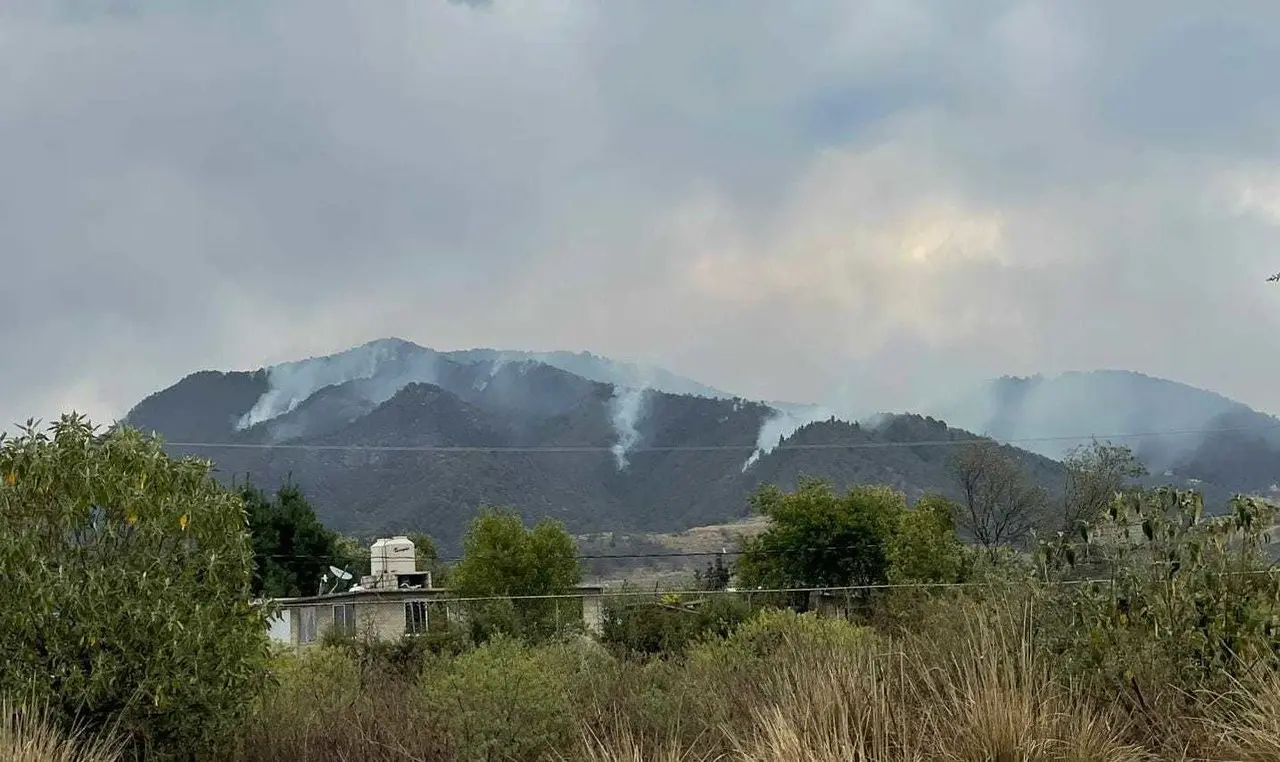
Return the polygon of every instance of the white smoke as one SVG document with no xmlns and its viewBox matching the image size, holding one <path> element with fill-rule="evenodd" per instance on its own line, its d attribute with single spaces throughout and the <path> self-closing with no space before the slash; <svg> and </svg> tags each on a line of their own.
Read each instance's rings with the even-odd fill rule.
<svg viewBox="0 0 1280 762">
<path fill-rule="evenodd" d="M 327 387 L 355 382 L 357 395 L 375 406 L 388 400 L 410 383 L 433 383 L 437 378 L 437 357 L 435 353 L 411 343 L 395 339 L 387 339 L 372 342 L 338 354 L 281 364 L 268 369 L 268 389 L 237 423 L 237 429 L 242 430 L 291 412 L 315 393 Z"/>
<path fill-rule="evenodd" d="M 617 434 L 617 441 L 611 449 L 616 461 L 617 469 L 622 472 L 629 466 L 628 453 L 639 443 L 640 435 L 637 429 L 637 424 L 644 414 L 649 390 L 645 387 L 627 387 L 615 386 L 614 393 L 610 401 L 611 422 Z"/>
<path fill-rule="evenodd" d="M 778 405 L 773 408 L 775 412 L 763 422 L 757 438 L 756 448 L 741 468 L 744 473 L 764 456 L 770 453 L 784 440 L 806 425 L 828 420 L 842 418 L 839 414 L 825 407 L 814 405 Z"/>
</svg>

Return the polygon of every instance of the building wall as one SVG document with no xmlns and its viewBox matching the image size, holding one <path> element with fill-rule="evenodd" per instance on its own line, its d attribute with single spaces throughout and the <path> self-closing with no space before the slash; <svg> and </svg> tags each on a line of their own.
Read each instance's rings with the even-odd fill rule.
<svg viewBox="0 0 1280 762">
<path fill-rule="evenodd" d="M 334 605 L 354 604 L 355 623 L 355 636 L 395 641 L 406 634 L 405 603 L 416 599 L 395 597 L 384 599 L 348 599 L 322 603 L 312 602 L 289 605 L 271 621 L 269 636 L 280 642 L 303 647 L 319 643 L 334 626 Z M 566 618 L 580 615 L 587 630 L 596 634 L 602 633 L 603 615 L 600 594 L 588 594 L 578 600 L 559 601 L 557 608 Z M 437 617 L 445 616 L 444 608 L 450 608 L 446 619 L 454 619 L 463 613 L 447 606 L 426 606 L 432 627 L 438 626 Z M 433 596 L 423 596 L 420 600 L 430 603 Z M 309 641 L 305 639 L 310 632 L 315 634 Z"/>
<path fill-rule="evenodd" d="M 581 607 L 583 620 L 587 631 L 599 635 L 603 633 L 603 615 L 601 597 L 597 595 L 588 595 L 583 598 Z"/>
<path fill-rule="evenodd" d="M 357 634 L 363 636 L 368 635 L 378 639 L 389 640 L 398 639 L 405 634 L 405 602 L 400 600 L 376 601 L 358 602 L 356 606 L 358 629 Z"/>
<path fill-rule="evenodd" d="M 293 630 L 292 625 L 293 619 L 292 612 L 288 610 L 279 611 L 270 618 L 268 624 L 268 634 L 271 639 L 280 643 L 289 644 L 293 644 Z"/>
</svg>

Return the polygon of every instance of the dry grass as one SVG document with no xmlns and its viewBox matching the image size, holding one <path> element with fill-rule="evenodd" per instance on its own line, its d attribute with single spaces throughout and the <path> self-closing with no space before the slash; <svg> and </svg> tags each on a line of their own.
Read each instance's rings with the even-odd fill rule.
<svg viewBox="0 0 1280 762">
<path fill-rule="evenodd" d="M 118 744 L 102 739 L 87 738 L 77 733 L 65 734 L 56 729 L 47 712 L 16 709 L 6 702 L 0 704 L 0 756 L 5 762 L 118 762 L 121 758 L 121 748 Z"/>
<path fill-rule="evenodd" d="M 751 762 L 835 762 L 914 762 L 926 760 L 953 760 L 957 762 L 1126 762 L 1156 757 L 1124 741 L 1128 725 L 1073 698 L 1037 660 L 1027 632 L 1018 633 L 1008 621 L 973 619 L 954 649 L 940 649 L 928 641 L 913 639 L 887 651 L 873 644 L 819 670 L 794 672 L 779 670 L 777 702 L 755 712 L 755 734 L 734 741 L 740 759 Z"/>
<path fill-rule="evenodd" d="M 765 655 L 750 655 L 746 642 L 726 641 L 686 661 L 640 664 L 617 661 L 602 653 L 590 659 L 569 658 L 553 649 L 525 649 L 511 658 L 525 659 L 571 700 L 554 704 L 571 717 L 568 735 L 556 746 L 544 744 L 508 758 L 489 740 L 453 735 L 422 684 L 364 673 L 349 659 L 324 650 L 286 663 L 280 671 L 281 683 L 242 732 L 237 762 L 321 760 L 375 762 L 492 759 L 604 762 L 1139 762 L 1153 761 L 1280 762 L 1280 673 L 1261 674 L 1223 694 L 1199 694 L 1184 716 L 1164 705 L 1146 712 L 1103 702 L 1097 695 L 1068 686 L 1036 647 L 1029 623 L 1006 606 L 964 608 L 949 623 L 896 639 L 849 629 L 844 638 L 804 621 L 771 632 L 781 638 Z M 9 720 L 0 730 L 0 759 L 10 762 L 105 762 L 118 759 L 117 749 L 68 740 L 55 732 L 44 716 L 4 711 Z M 499 706 L 507 682 L 468 680 L 479 707 Z M 501 732 L 527 739 L 529 729 L 517 718 Z M 438 670 L 464 662 L 438 662 L 427 667 Z"/>
<path fill-rule="evenodd" d="M 1215 738 L 1216 753 L 1212 759 L 1239 762 L 1280 762 L 1280 675 L 1271 673 L 1246 683 L 1237 683 L 1233 689 L 1216 700 L 1214 717 L 1207 723 Z"/>
</svg>

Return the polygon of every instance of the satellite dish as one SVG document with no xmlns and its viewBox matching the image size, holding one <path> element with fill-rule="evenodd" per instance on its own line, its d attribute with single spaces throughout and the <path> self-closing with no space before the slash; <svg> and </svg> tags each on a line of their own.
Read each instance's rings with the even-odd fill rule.
<svg viewBox="0 0 1280 762">
<path fill-rule="evenodd" d="M 352 573 L 334 566 L 330 566 L 329 569 L 332 574 L 339 580 L 345 581 L 352 579 Z"/>
</svg>

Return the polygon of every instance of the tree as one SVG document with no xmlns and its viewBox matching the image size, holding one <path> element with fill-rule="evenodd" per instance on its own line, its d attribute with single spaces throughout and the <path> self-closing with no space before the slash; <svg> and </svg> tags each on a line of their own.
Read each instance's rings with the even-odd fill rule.
<svg viewBox="0 0 1280 762">
<path fill-rule="evenodd" d="M 1043 516 L 1049 498 L 1044 490 L 1032 484 L 1018 460 L 1005 448 L 990 440 L 980 440 L 963 448 L 949 465 L 962 494 L 956 523 L 986 549 L 1006 544 L 1017 544 L 1025 540 L 1036 522 Z"/>
<path fill-rule="evenodd" d="M 519 515 L 509 511 L 483 509 L 471 522 L 463 541 L 464 554 L 451 573 L 451 586 L 462 597 L 494 597 L 555 595 L 570 592 L 582 580 L 574 540 L 561 523 L 548 519 L 541 520 L 531 529 L 526 528 Z M 485 617 L 501 616 L 501 611 L 511 611 L 511 621 L 495 624 L 494 629 L 502 630 L 517 629 L 523 634 L 533 636 L 545 635 L 556 626 L 556 613 L 562 609 L 557 600 L 521 600 L 474 608 Z"/>
<path fill-rule="evenodd" d="M 297 485 L 287 482 L 278 489 L 273 498 L 246 481 L 238 490 L 247 510 L 254 551 L 253 592 L 255 596 L 273 598 L 315 594 L 319 592 L 322 576 L 328 574 L 330 565 L 346 568 L 355 560 L 344 553 L 338 535 L 323 525 Z"/>
<path fill-rule="evenodd" d="M 731 576 L 731 568 L 724 562 L 723 553 L 715 556 L 714 560 L 709 562 L 705 570 L 695 571 L 695 581 L 698 588 L 704 590 L 723 590 L 728 587 Z"/>
<path fill-rule="evenodd" d="M 964 549 L 956 534 L 954 518 L 958 506 L 940 494 L 926 494 L 909 510 L 903 513 L 896 530 L 889 539 L 887 553 L 889 563 L 888 578 L 893 583 L 949 583 L 961 581 L 965 564 Z"/>
<path fill-rule="evenodd" d="M 804 477 L 794 492 L 785 493 L 774 486 L 763 487 L 752 496 L 753 508 L 771 520 L 770 528 L 760 535 L 745 541 L 737 569 L 745 587 L 843 586 L 882 583 L 886 581 L 889 567 L 887 545 L 906 508 L 905 495 L 890 488 L 881 486 L 857 486 L 838 496 L 828 483 Z"/>
<path fill-rule="evenodd" d="M 111 728 L 160 753 L 174 755 L 216 751 L 242 721 L 255 693 L 262 687 L 269 650 L 263 610 L 249 601 L 254 559 L 241 500 L 213 480 L 209 461 L 169 459 L 158 441 L 124 426 L 100 434 L 85 417 L 71 414 L 41 432 L 30 421 L 19 436 L 0 442 L 0 577 L 5 581 L 6 601 L 0 608 L 0 642 L 4 642 L 4 669 L 0 670 L 0 694 L 26 697 L 50 707 L 65 723 L 83 722 L 93 729 Z"/>
<path fill-rule="evenodd" d="M 1147 475 L 1147 470 L 1128 447 L 1094 441 L 1090 445 L 1077 447 L 1070 451 L 1063 461 L 1067 472 L 1060 529 L 1067 531 L 1075 530 L 1081 522 L 1090 523 L 1096 521 L 1121 493 L 1134 486 L 1134 481 Z"/>
</svg>

